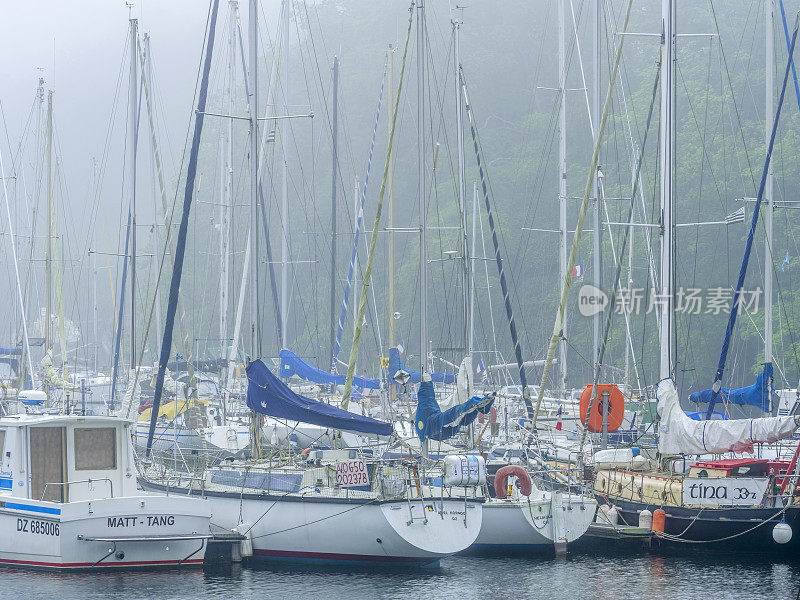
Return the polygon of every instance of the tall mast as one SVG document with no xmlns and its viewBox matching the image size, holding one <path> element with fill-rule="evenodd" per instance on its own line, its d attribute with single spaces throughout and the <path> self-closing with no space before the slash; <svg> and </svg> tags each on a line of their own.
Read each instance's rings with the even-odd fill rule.
<svg viewBox="0 0 800 600">
<path fill-rule="evenodd" d="M 288 231 L 289 212 L 288 207 L 288 151 L 289 119 L 281 119 L 282 162 L 282 208 L 281 239 L 281 313 L 283 321 L 281 347 L 285 349 L 287 345 L 288 317 L 288 268 L 289 264 Z M 289 75 L 289 33 L 291 0 L 283 0 L 283 32 L 282 36 L 283 80 L 283 99 L 284 115 L 289 115 L 288 95 Z"/>
<path fill-rule="evenodd" d="M 565 56 L 565 0 L 558 0 L 558 56 L 560 105 L 559 114 L 559 153 L 558 157 L 559 205 L 559 277 L 572 276 L 566 273 L 567 267 L 567 240 L 566 177 L 566 79 Z M 558 388 L 561 395 L 565 394 L 567 386 L 567 345 L 562 339 L 559 345 L 559 370 L 560 374 Z M 562 334 L 566 338 L 567 328 L 567 313 L 565 312 L 562 324 Z"/>
<path fill-rule="evenodd" d="M 395 249 L 394 214 L 394 188 L 393 184 L 394 164 L 393 148 L 389 147 L 390 152 L 387 176 L 388 204 L 388 216 L 389 228 L 388 239 L 389 247 L 388 252 L 389 322 L 389 347 L 396 347 L 395 330 L 395 295 L 394 284 L 395 274 L 394 253 Z M 393 75 L 393 64 L 394 50 L 391 44 L 387 53 L 388 71 L 388 105 L 390 109 L 390 116 L 395 106 Z M 389 385 L 389 396 L 390 402 L 395 401 L 395 385 Z M 392 119 L 387 119 L 388 132 L 391 136 Z M 394 374 L 388 373 L 391 378 Z"/>
<path fill-rule="evenodd" d="M 593 132 L 593 144 L 597 143 L 598 127 L 600 116 L 600 101 L 601 36 L 600 32 L 601 22 L 601 0 L 594 0 L 593 11 L 593 59 L 594 63 L 593 70 Z M 593 176 L 593 240 L 592 265 L 594 286 L 599 289 L 602 287 L 601 258 L 601 227 L 599 201 L 599 187 L 596 172 Z M 600 341 L 600 312 L 593 316 L 592 328 L 593 334 L 593 345 L 592 364 L 594 365 L 598 360 Z"/>
<path fill-rule="evenodd" d="M 426 219 L 427 206 L 426 191 L 426 150 L 424 124 L 425 120 L 424 93 L 425 61 L 425 40 L 424 33 L 425 25 L 424 0 L 418 0 L 417 5 L 417 75 L 418 109 L 417 123 L 418 135 L 418 184 L 420 231 L 420 347 L 421 372 L 428 372 L 427 294 Z"/>
<path fill-rule="evenodd" d="M 659 379 L 671 378 L 674 374 L 676 350 L 675 345 L 675 328 L 673 312 L 674 302 L 673 292 L 674 240 L 673 208 L 674 120 L 674 48 L 675 40 L 674 27 L 675 9 L 674 0 L 662 0 L 661 105 L 660 160 L 661 258 L 661 288 L 658 293 L 665 301 L 660 303 L 661 319 L 659 332 L 660 350 Z"/>
<path fill-rule="evenodd" d="M 251 360 L 261 355 L 258 312 L 258 247 L 257 243 L 258 213 L 258 66 L 258 0 L 250 0 L 248 29 L 249 41 L 249 90 L 250 142 L 249 157 L 250 179 L 250 262 L 251 275 L 250 297 Z"/>
<path fill-rule="evenodd" d="M 463 21 L 455 18 L 451 21 L 454 29 L 455 61 L 455 85 L 457 144 L 458 148 L 458 198 L 460 217 L 460 251 L 462 255 L 463 279 L 463 339 L 467 354 L 471 357 L 473 349 L 471 345 L 470 300 L 471 261 L 470 260 L 467 240 L 466 195 L 463 125 L 462 76 L 460 58 L 460 27 Z"/>
<path fill-rule="evenodd" d="M 333 357 L 335 350 L 335 342 L 337 322 L 336 313 L 336 261 L 337 239 L 337 186 L 338 164 L 338 85 L 339 67 L 338 56 L 334 56 L 333 67 L 332 129 L 332 170 L 331 193 L 331 255 L 330 288 L 330 356 Z"/>
<path fill-rule="evenodd" d="M 136 174 L 137 130 L 138 87 L 137 64 L 137 33 L 138 23 L 137 19 L 129 19 L 130 29 L 130 61 L 129 84 L 129 112 L 128 135 L 128 182 L 131 217 L 131 260 L 130 299 L 131 303 L 130 358 L 131 370 L 136 368 L 135 338 L 136 258 Z"/>
<path fill-rule="evenodd" d="M 46 262 L 46 298 L 45 333 L 45 352 L 49 352 L 52 346 L 51 333 L 52 293 L 52 239 L 53 205 L 52 182 L 52 147 L 53 125 L 53 91 L 48 89 L 46 146 L 47 164 L 47 237 Z M 45 381 L 48 406 L 50 398 L 50 387 Z"/>
<path fill-rule="evenodd" d="M 362 290 L 358 285 L 358 268 L 359 264 L 358 257 L 359 255 L 357 242 L 354 247 L 355 248 L 353 266 L 354 264 L 353 275 L 353 334 L 355 340 L 356 332 L 358 327 L 357 318 Z M 363 217 L 360 210 L 359 195 L 359 182 L 357 176 L 354 180 L 354 229 L 357 230 L 359 226 L 359 217 Z M 353 372 L 358 372 L 356 367 Z"/>
<path fill-rule="evenodd" d="M 764 307 L 764 316 L 765 320 L 764 333 L 765 346 L 764 351 L 764 364 L 772 364 L 773 352 L 773 255 L 772 239 L 773 235 L 773 168 L 771 160 L 769 161 L 764 193 L 765 211 L 764 220 L 765 230 Z M 774 47 L 773 30 L 774 0 L 765 0 L 766 50 L 765 119 L 765 147 L 769 148 L 771 133 L 774 117 L 774 83 L 773 79 Z"/>
<path fill-rule="evenodd" d="M 233 182 L 232 157 L 233 148 L 232 143 L 232 134 L 233 118 L 228 118 L 227 125 L 223 128 L 224 136 L 220 154 L 224 157 L 221 162 L 222 169 L 220 174 L 222 191 L 220 202 L 220 301 L 219 334 L 223 352 L 222 358 L 229 359 L 227 336 L 229 300 L 230 228 Z M 233 116 L 234 106 L 236 47 L 235 41 L 236 37 L 237 23 L 236 16 L 238 5 L 237 0 L 229 0 L 229 18 L 227 72 L 227 93 L 228 114 Z"/>
</svg>

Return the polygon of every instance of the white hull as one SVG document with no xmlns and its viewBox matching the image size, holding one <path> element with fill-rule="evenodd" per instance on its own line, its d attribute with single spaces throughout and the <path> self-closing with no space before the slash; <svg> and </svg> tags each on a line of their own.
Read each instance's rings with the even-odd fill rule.
<svg viewBox="0 0 800 600">
<path fill-rule="evenodd" d="M 483 521 L 480 533 L 471 550 L 499 551 L 540 550 L 555 548 L 557 552 L 564 549 L 567 543 L 575 541 L 586 532 L 594 517 L 597 502 L 592 498 L 557 492 L 545 492 L 532 495 L 530 499 L 522 497 L 509 500 L 490 499 L 483 506 Z"/>
<path fill-rule="evenodd" d="M 0 564 L 35 569 L 135 569 L 161 567 L 198 566 L 203 562 L 209 530 L 210 511 L 208 503 L 188 498 L 157 496 L 141 496 L 89 500 L 62 504 L 6 496 L 0 504 Z"/>
<path fill-rule="evenodd" d="M 429 564 L 468 548 L 475 540 L 481 528 L 482 504 L 473 500 L 465 504 L 463 499 L 444 499 L 443 516 L 440 512 L 441 499 L 380 501 L 366 498 L 354 499 L 319 497 L 261 496 L 233 493 L 206 491 L 211 506 L 213 523 L 225 529 L 236 529 L 251 539 L 254 558 L 306 563 L 349 564 L 394 566 Z"/>
</svg>

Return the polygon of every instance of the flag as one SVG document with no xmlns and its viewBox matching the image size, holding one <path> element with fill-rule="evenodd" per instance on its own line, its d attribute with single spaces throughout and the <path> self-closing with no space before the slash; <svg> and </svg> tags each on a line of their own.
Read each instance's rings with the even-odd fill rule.
<svg viewBox="0 0 800 600">
<path fill-rule="evenodd" d="M 725 224 L 729 225 L 745 221 L 745 207 L 743 206 L 731 214 L 730 214 L 725 217 Z"/>
<path fill-rule="evenodd" d="M 401 342 L 397 347 L 399 354 L 401 354 L 401 356 L 404 352 L 404 346 L 402 342 L 401 340 Z"/>
<path fill-rule="evenodd" d="M 785 269 L 785 267 L 789 266 L 789 252 L 787 251 L 784 259 L 781 266 L 782 273 Z"/>
<path fill-rule="evenodd" d="M 558 410 L 556 414 L 557 418 L 556 430 L 561 431 L 562 429 L 561 414 L 562 416 L 562 406 L 560 405 Z"/>
<path fill-rule="evenodd" d="M 584 273 L 584 270 L 582 265 L 575 265 L 573 269 L 573 277 L 578 278 L 578 277 L 582 277 Z"/>
<path fill-rule="evenodd" d="M 485 367 L 481 359 L 478 364 L 477 367 L 476 371 L 476 375 L 478 375 L 485 371 Z"/>
</svg>

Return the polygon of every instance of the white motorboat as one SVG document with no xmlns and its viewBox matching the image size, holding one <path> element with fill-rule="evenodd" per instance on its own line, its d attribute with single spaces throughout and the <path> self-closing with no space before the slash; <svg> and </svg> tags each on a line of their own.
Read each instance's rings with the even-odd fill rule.
<svg viewBox="0 0 800 600">
<path fill-rule="evenodd" d="M 35 414 L 21 414 L 0 419 L 0 447 L 3 451 L 0 472 L 0 564 L 19 567 L 42 569 L 134 569 L 160 567 L 196 566 L 202 564 L 209 536 L 210 507 L 208 502 L 192 498 L 141 493 L 137 488 L 130 422 L 114 417 Z"/>
</svg>

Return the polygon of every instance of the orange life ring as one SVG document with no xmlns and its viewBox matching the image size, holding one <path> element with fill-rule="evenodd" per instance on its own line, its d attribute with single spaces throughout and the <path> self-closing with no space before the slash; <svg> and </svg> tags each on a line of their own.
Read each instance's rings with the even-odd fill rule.
<svg viewBox="0 0 800 600">
<path fill-rule="evenodd" d="M 589 407 L 592 385 L 588 385 L 582 393 L 580 399 L 580 419 L 590 432 L 603 432 L 603 415 L 606 403 L 601 402 L 605 392 L 608 396 L 608 425 L 607 432 L 614 432 L 621 426 L 624 414 L 624 396 L 617 386 L 613 384 L 598 384 L 596 394 L 587 423 L 587 412 Z"/>
<path fill-rule="evenodd" d="M 499 469 L 495 474 L 494 485 L 496 497 L 504 500 L 507 496 L 507 491 L 506 487 L 508 477 L 515 476 L 518 480 L 520 484 L 520 492 L 525 496 L 530 496 L 532 489 L 532 482 L 530 477 L 523 467 L 516 465 L 509 465 Z"/>
<path fill-rule="evenodd" d="M 302 450 L 300 454 L 301 456 L 305 456 L 308 455 L 311 449 L 311 447 L 308 447 L 303 450 Z"/>
</svg>

